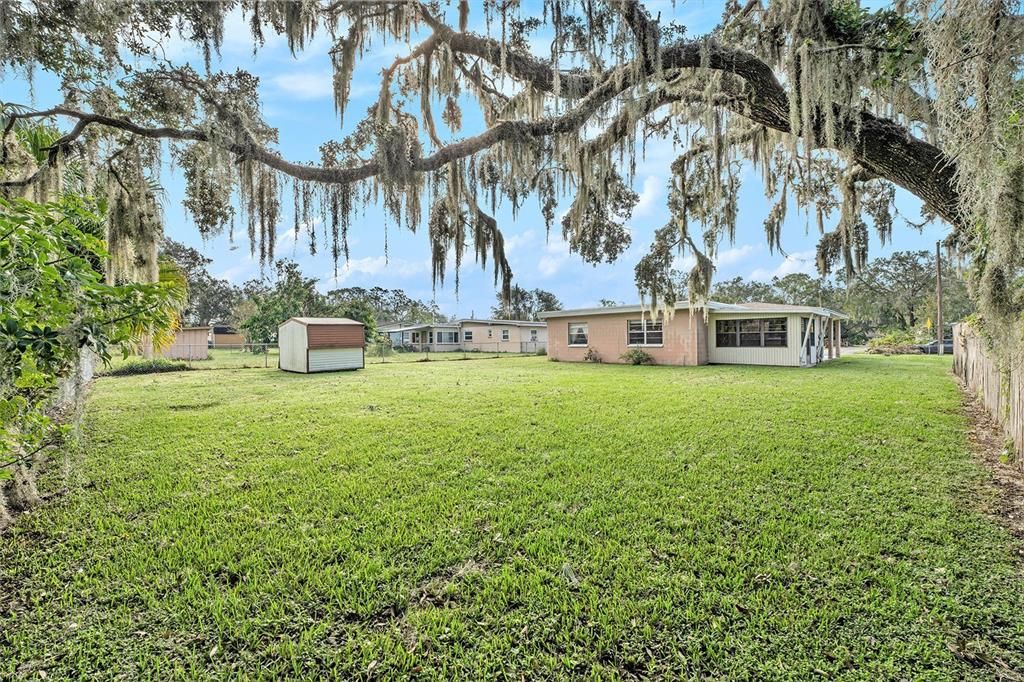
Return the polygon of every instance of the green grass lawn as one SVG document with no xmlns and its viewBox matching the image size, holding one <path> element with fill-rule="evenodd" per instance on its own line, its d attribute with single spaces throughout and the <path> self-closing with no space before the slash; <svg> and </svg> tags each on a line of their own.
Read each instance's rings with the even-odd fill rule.
<svg viewBox="0 0 1024 682">
<path fill-rule="evenodd" d="M 948 359 L 855 356 L 812 370 L 746 367 L 667 368 L 555 363 L 537 357 L 480 362 L 390 363 L 351 373 L 296 375 L 261 368 L 100 379 L 93 392 L 87 420 L 88 445 L 71 492 L 22 519 L 0 542 L 0 678 L 190 678 L 635 678 L 715 678 L 994 679 L 1024 668 L 1024 584 L 1019 544 L 985 513 L 996 505 L 985 471 L 972 459 Z"/>
</svg>

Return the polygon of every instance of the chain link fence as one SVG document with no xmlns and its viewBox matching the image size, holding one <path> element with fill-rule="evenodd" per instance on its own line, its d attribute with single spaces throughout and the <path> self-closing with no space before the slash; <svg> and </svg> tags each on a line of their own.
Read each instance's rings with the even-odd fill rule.
<svg viewBox="0 0 1024 682">
<path fill-rule="evenodd" d="M 153 354 L 153 358 L 160 358 L 173 362 L 183 362 L 191 369 L 271 368 L 277 368 L 279 352 L 277 344 L 219 344 L 215 346 L 208 344 L 188 344 L 176 343 L 170 348 Z M 138 355 L 134 355 L 124 359 L 117 357 L 111 363 L 111 370 L 130 363 L 144 362 L 148 359 Z"/>
<path fill-rule="evenodd" d="M 388 341 L 367 343 L 365 350 L 365 364 L 509 358 L 546 355 L 546 344 L 542 342 L 485 342 L 449 345 L 446 349 L 445 344 L 406 344 L 393 347 Z M 188 344 L 176 343 L 173 347 L 154 354 L 154 358 L 183 363 L 193 370 L 212 369 L 277 368 L 279 363 L 279 349 L 277 344 Z M 137 354 L 124 359 L 116 355 L 108 371 L 133 363 L 147 362 L 147 359 Z"/>
<path fill-rule="evenodd" d="M 377 364 L 391 362 L 442 361 L 457 360 L 491 359 L 540 355 L 546 354 L 546 345 L 542 342 L 488 342 L 453 344 L 408 343 L 393 346 L 389 341 L 367 343 L 365 360 L 367 364 Z"/>
</svg>

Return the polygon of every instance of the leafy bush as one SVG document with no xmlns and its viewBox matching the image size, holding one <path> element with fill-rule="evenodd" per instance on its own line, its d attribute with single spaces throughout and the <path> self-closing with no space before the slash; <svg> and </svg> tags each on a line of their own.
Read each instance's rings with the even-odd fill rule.
<svg viewBox="0 0 1024 682">
<path fill-rule="evenodd" d="M 597 351 L 592 348 L 587 347 L 586 351 L 584 355 L 584 360 L 590 362 L 598 363 L 602 362 L 600 355 Z"/>
<path fill-rule="evenodd" d="M 541 347 L 543 348 L 538 348 L 535 353 L 535 355 L 540 356 L 547 356 L 547 353 L 546 348 Z"/>
<path fill-rule="evenodd" d="M 654 358 L 648 353 L 638 348 L 633 348 L 621 355 L 620 359 L 629 364 L 637 365 L 654 364 Z"/>
<path fill-rule="evenodd" d="M 176 362 L 162 358 L 147 360 L 133 360 L 104 372 L 105 376 L 126 376 L 181 371 L 186 371 L 190 369 L 186 363 L 182 362 Z"/>
<path fill-rule="evenodd" d="M 917 354 L 922 351 L 916 346 L 917 340 L 911 332 L 903 330 L 891 330 L 881 335 L 868 341 L 868 352 L 874 354 Z"/>
<path fill-rule="evenodd" d="M 34 480 L 47 450 L 61 444 L 70 432 L 53 408 L 65 393 L 81 396 L 82 382 L 80 369 L 84 352 L 92 351 L 107 363 L 114 348 L 135 346 L 146 333 L 157 346 L 169 341 L 186 298 L 186 289 L 177 282 L 109 285 L 104 280 L 104 265 L 110 257 L 101 238 L 106 227 L 97 204 L 72 196 L 46 204 L 0 198 L 0 333 L 0 457 L 0 472 L 13 480 L 0 484 L 0 530 L 12 521 L 8 509 L 24 510 L 41 502 Z"/>
<path fill-rule="evenodd" d="M 896 329 L 898 330 L 890 330 L 875 338 L 868 340 L 868 347 L 912 345 L 917 342 L 913 334 L 908 331 Z"/>
</svg>

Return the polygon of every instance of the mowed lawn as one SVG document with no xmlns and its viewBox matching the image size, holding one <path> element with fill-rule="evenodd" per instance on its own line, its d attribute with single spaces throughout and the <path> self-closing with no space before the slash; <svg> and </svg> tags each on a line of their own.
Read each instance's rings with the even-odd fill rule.
<svg viewBox="0 0 1024 682">
<path fill-rule="evenodd" d="M 71 492 L 25 518 L 0 541 L 0 678 L 265 678 L 712 678 L 996 679 L 1024 669 L 1024 584 L 1020 544 L 985 513 L 997 505 L 986 472 L 974 461 L 948 359 L 855 356 L 812 370 L 745 367 L 668 368 L 556 363 L 540 358 L 373 365 L 361 372 L 311 375 L 252 369 L 100 379 L 93 392 L 87 420 L 88 447 Z"/>
</svg>

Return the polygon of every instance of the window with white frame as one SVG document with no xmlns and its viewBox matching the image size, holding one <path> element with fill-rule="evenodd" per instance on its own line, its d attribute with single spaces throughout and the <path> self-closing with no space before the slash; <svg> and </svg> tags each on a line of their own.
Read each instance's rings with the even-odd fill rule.
<svg viewBox="0 0 1024 682">
<path fill-rule="evenodd" d="M 787 325 L 787 318 L 774 318 L 716 320 L 716 347 L 722 348 L 739 347 L 784 347 L 788 346 Z"/>
<path fill-rule="evenodd" d="M 509 341 L 510 339 L 510 330 L 508 329 L 502 329 L 502 341 Z"/>
<path fill-rule="evenodd" d="M 533 342 L 537 341 L 538 337 L 538 332 L 536 329 L 532 329 L 531 331 L 530 329 L 530 340 Z"/>
<path fill-rule="evenodd" d="M 473 331 L 471 330 L 465 330 L 463 333 L 463 337 L 464 341 L 471 342 L 473 341 Z"/>
<path fill-rule="evenodd" d="M 631 320 L 627 321 L 627 343 L 631 346 L 658 346 L 663 345 L 663 322 L 661 319 L 655 320 L 644 319 L 640 320 Z"/>
<path fill-rule="evenodd" d="M 438 342 L 442 344 L 454 344 L 458 343 L 458 331 L 438 331 Z"/>
<path fill-rule="evenodd" d="M 588 323 L 580 322 L 568 323 L 568 346 L 586 346 L 588 343 Z"/>
</svg>

